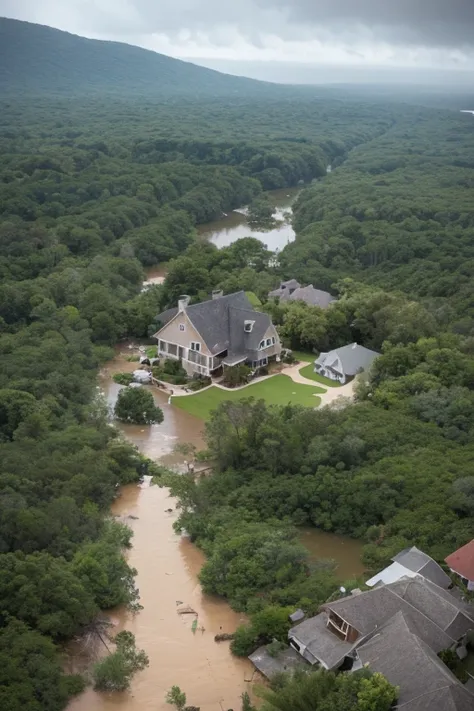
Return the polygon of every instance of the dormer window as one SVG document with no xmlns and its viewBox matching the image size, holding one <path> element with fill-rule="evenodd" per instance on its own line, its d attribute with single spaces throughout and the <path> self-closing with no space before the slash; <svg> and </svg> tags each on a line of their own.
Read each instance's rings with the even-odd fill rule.
<svg viewBox="0 0 474 711">
<path fill-rule="evenodd" d="M 264 349 L 265 347 L 265 340 L 262 340 L 259 345 L 259 349 Z"/>
<path fill-rule="evenodd" d="M 250 320 L 246 320 L 244 323 L 244 331 L 248 333 L 251 333 L 255 322 Z"/>
</svg>

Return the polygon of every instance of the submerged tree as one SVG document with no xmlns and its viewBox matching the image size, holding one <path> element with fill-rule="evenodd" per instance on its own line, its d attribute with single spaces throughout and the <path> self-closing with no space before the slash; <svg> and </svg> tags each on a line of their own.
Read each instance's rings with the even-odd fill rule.
<svg viewBox="0 0 474 711">
<path fill-rule="evenodd" d="M 109 655 L 95 665 L 93 672 L 94 684 L 94 688 L 98 690 L 109 691 L 122 691 L 129 688 L 132 678 L 135 673 L 144 669 L 148 666 L 149 661 L 148 657 L 144 651 L 136 649 L 134 635 L 128 631 L 122 631 L 115 637 L 116 651 Z"/>
<path fill-rule="evenodd" d="M 163 414 L 162 409 L 155 405 L 152 394 L 147 390 L 140 388 L 135 388 L 127 387 L 120 391 L 114 411 L 117 419 L 127 423 L 148 425 L 151 424 L 160 424 L 163 420 Z"/>
</svg>

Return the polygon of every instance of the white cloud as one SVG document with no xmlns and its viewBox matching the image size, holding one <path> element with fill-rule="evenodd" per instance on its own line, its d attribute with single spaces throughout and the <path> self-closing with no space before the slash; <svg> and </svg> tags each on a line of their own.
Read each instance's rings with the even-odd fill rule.
<svg viewBox="0 0 474 711">
<path fill-rule="evenodd" d="M 171 55 L 198 60 L 202 58 L 313 63 L 321 65 L 388 66 L 474 69 L 474 0 L 396 0 L 0 0 L 0 14 L 49 25 L 90 37 L 124 41 Z"/>
</svg>

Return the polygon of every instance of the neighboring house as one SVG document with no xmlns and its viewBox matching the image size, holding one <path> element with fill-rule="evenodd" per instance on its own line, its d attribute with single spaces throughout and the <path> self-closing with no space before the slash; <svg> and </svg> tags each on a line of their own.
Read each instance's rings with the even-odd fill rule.
<svg viewBox="0 0 474 711">
<path fill-rule="evenodd" d="M 314 363 L 314 367 L 315 372 L 330 379 L 338 381 L 344 385 L 348 378 L 369 369 L 373 362 L 380 354 L 357 344 L 353 343 L 326 353 L 321 353 Z"/>
<path fill-rule="evenodd" d="M 312 665 L 318 664 L 327 669 L 356 670 L 365 665 L 384 674 L 391 683 L 400 687 L 397 708 L 404 711 L 464 711 L 474 708 L 474 698 L 439 659 L 436 654 L 448 648 L 457 649 L 460 657 L 464 654 L 467 633 L 474 629 L 474 609 L 456 598 L 451 593 L 421 577 L 404 577 L 394 583 L 378 586 L 369 591 L 350 595 L 323 605 L 320 614 L 302 622 L 289 630 L 289 643 Z"/>
<path fill-rule="evenodd" d="M 445 560 L 451 571 L 461 577 L 468 590 L 474 591 L 474 539 L 448 556 Z"/>
<path fill-rule="evenodd" d="M 231 366 L 246 363 L 252 367 L 264 366 L 281 355 L 281 345 L 277 332 L 269 316 L 254 309 L 243 291 L 224 296 L 221 291 L 214 291 L 211 300 L 190 305 L 188 296 L 181 296 L 177 308 L 169 309 L 156 318 L 163 326 L 154 336 L 158 341 L 158 352 L 160 356 L 180 360 L 188 374 L 210 375 L 221 366 Z"/>
<path fill-rule="evenodd" d="M 393 583 L 399 580 L 403 577 L 414 577 L 418 575 L 428 580 L 444 589 L 448 589 L 452 584 L 451 579 L 433 559 L 422 551 L 414 546 L 413 547 L 405 549 L 392 558 L 393 563 L 383 570 L 365 582 L 368 587 L 373 587 L 376 585 Z"/>
<path fill-rule="evenodd" d="M 336 301 L 336 298 L 326 291 L 315 289 L 312 284 L 303 288 L 295 279 L 285 282 L 281 282 L 280 287 L 273 291 L 269 292 L 268 298 L 279 298 L 280 302 L 303 301 L 309 305 L 317 306 L 323 309 L 327 308 L 332 302 Z"/>
</svg>

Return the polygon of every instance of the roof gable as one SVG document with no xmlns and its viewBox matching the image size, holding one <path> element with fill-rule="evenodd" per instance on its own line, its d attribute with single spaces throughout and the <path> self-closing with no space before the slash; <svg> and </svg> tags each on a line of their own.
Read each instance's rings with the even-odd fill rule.
<svg viewBox="0 0 474 711">
<path fill-rule="evenodd" d="M 446 564 L 454 571 L 463 577 L 471 581 L 474 581 L 474 539 L 468 543 L 449 555 L 445 560 Z"/>
<path fill-rule="evenodd" d="M 322 353 L 315 362 L 319 365 L 329 365 L 339 358 L 343 373 L 350 376 L 355 375 L 362 370 L 368 369 L 372 363 L 380 354 L 355 343 L 353 343 L 333 350 L 327 353 Z"/>
<path fill-rule="evenodd" d="M 187 316 L 196 330 L 201 336 L 212 355 L 216 355 L 221 352 L 227 350 L 234 354 L 257 350 L 264 335 L 272 323 L 271 319 L 268 314 L 255 311 L 244 291 L 234 293 L 187 306 L 185 310 Z M 165 312 L 158 317 L 166 326 L 177 314 L 179 309 L 175 308 Z M 252 331 L 246 332 L 243 325 L 246 320 L 254 321 Z M 158 336 L 159 332 L 154 336 Z"/>
<path fill-rule="evenodd" d="M 451 584 L 451 579 L 433 559 L 414 545 L 413 547 L 405 549 L 392 558 L 393 562 L 399 564 L 413 573 L 417 573 L 439 586 L 445 589 L 449 588 Z"/>
</svg>

